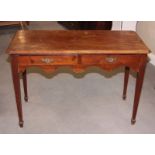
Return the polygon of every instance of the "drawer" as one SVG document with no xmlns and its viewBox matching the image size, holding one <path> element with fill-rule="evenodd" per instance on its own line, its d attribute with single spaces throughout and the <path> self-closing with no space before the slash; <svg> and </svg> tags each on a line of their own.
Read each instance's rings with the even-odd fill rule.
<svg viewBox="0 0 155 155">
<path fill-rule="evenodd" d="M 120 65 L 135 64 L 139 63 L 141 59 L 141 55 L 128 55 L 124 54 L 126 55 L 117 54 L 113 55 L 109 54 L 105 55 L 106 54 L 102 55 L 83 55 L 81 59 L 82 60 L 82 64 L 89 65 Z"/>
<path fill-rule="evenodd" d="M 81 59 L 82 64 L 86 66 L 99 66 L 106 70 L 110 70 L 109 71 L 120 67 L 127 66 L 131 68 L 132 69 L 137 72 L 138 70 L 139 72 L 139 67 L 144 59 L 144 56 L 146 55 L 136 54 L 138 55 L 134 54 L 129 54 L 131 55 L 126 54 L 122 55 L 124 54 L 106 54 L 102 55 L 83 55 Z"/>
<path fill-rule="evenodd" d="M 77 63 L 77 57 L 75 56 L 20 56 L 18 59 L 19 64 L 28 65 L 73 65 Z"/>
</svg>

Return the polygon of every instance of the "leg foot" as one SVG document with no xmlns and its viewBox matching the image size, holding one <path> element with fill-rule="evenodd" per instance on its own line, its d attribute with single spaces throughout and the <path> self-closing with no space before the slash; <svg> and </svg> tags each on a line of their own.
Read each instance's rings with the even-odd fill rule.
<svg viewBox="0 0 155 155">
<path fill-rule="evenodd" d="M 126 100 L 126 95 L 123 94 L 123 98 L 122 96 L 123 100 Z"/>
<path fill-rule="evenodd" d="M 136 122 L 136 120 L 132 119 L 131 118 L 131 123 L 133 126 Z"/>
<path fill-rule="evenodd" d="M 20 120 L 19 125 L 22 129 L 23 127 L 24 122 L 22 121 L 21 122 Z"/>
<path fill-rule="evenodd" d="M 28 97 L 25 96 L 24 99 L 27 103 L 28 101 Z"/>
</svg>

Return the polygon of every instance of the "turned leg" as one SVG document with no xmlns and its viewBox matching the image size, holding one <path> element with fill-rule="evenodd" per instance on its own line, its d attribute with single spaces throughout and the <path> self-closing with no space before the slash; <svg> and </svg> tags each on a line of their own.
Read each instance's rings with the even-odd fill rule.
<svg viewBox="0 0 155 155">
<path fill-rule="evenodd" d="M 127 89 L 129 76 L 130 68 L 129 67 L 125 67 L 124 81 L 124 85 L 123 94 L 123 98 L 125 101 L 126 97 Z"/>
<path fill-rule="evenodd" d="M 27 74 L 26 70 L 25 70 L 22 75 L 23 76 L 23 80 L 24 94 L 24 99 L 27 103 L 28 100 L 28 96 L 27 87 L 27 76 L 26 72 Z"/>
<path fill-rule="evenodd" d="M 145 70 L 145 64 L 143 67 L 142 66 L 140 70 L 137 74 L 136 82 L 135 93 L 134 102 L 133 106 L 133 110 L 132 115 L 131 124 L 135 124 L 136 120 L 136 116 L 139 102 L 142 88 L 144 78 Z"/>
<path fill-rule="evenodd" d="M 18 70 L 18 66 L 16 56 L 12 56 L 11 58 L 11 62 L 12 76 L 14 87 L 16 102 L 18 114 L 19 120 L 19 126 L 22 127 L 23 127 L 23 117 L 22 110 L 21 97 L 20 84 L 20 80 Z"/>
</svg>

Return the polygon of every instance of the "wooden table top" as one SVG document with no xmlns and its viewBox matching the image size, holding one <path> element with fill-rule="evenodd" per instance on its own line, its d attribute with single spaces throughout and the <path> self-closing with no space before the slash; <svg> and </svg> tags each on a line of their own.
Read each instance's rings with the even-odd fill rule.
<svg viewBox="0 0 155 155">
<path fill-rule="evenodd" d="M 44 30 L 21 30 L 16 33 L 9 46 L 7 52 L 10 54 L 19 54 L 23 55 L 27 54 L 32 55 L 36 55 L 45 54 L 49 55 L 56 54 L 146 54 L 150 51 L 149 50 L 145 45 L 138 35 L 137 36 L 136 32 L 130 31 L 118 31 L 96 30 Z"/>
</svg>

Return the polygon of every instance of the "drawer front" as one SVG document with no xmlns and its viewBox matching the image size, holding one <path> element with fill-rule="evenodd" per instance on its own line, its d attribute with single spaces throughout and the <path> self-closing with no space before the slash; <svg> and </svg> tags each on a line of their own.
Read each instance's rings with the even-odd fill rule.
<svg viewBox="0 0 155 155">
<path fill-rule="evenodd" d="M 141 60 L 143 56 L 144 55 L 128 55 L 124 54 L 126 55 L 116 54 L 113 55 L 111 54 L 104 55 L 106 54 L 102 55 L 83 55 L 81 59 L 82 60 L 82 64 L 85 65 L 99 65 L 104 67 L 102 68 L 108 69 L 112 69 L 122 66 L 127 66 L 131 67 L 136 70 L 138 70 Z"/>
<path fill-rule="evenodd" d="M 110 64 L 108 65 L 112 64 L 110 65 L 117 64 L 126 64 L 128 62 L 137 63 L 135 62 L 140 61 L 141 57 L 138 55 L 113 55 L 107 54 L 109 55 L 83 55 L 82 58 L 82 63 L 85 64 L 95 64 L 93 65 L 97 64 L 95 65 L 100 64 Z"/>
<path fill-rule="evenodd" d="M 28 65 L 73 65 L 77 63 L 77 59 L 76 56 L 20 56 L 18 60 L 19 64 Z"/>
</svg>

